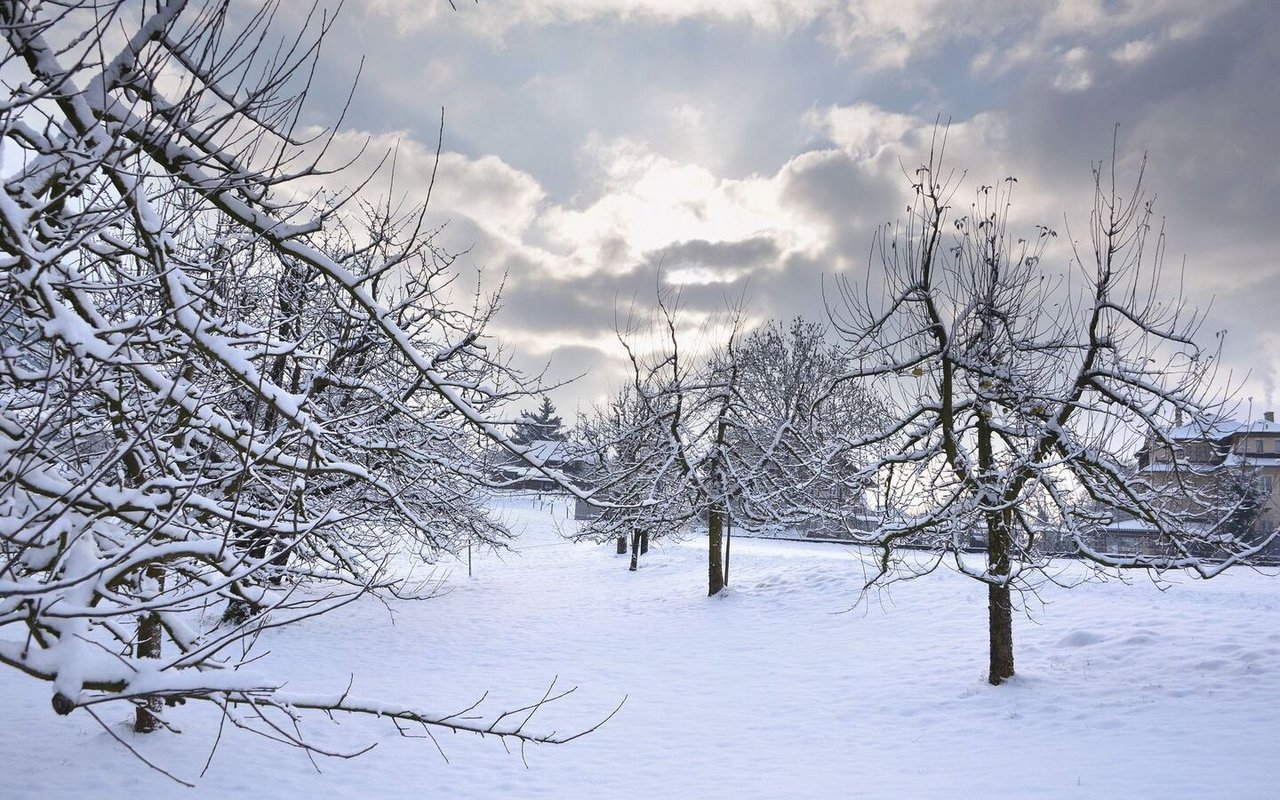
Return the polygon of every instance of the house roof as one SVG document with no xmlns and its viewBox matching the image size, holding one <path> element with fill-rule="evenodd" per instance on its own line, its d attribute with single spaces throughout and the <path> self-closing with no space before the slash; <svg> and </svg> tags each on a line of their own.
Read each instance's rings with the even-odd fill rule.
<svg viewBox="0 0 1280 800">
<path fill-rule="evenodd" d="M 1243 422 L 1233 419 L 1218 419 L 1207 422 L 1194 422 L 1174 428 L 1167 433 L 1169 438 L 1178 441 L 1209 440 L 1220 440 L 1239 434 L 1280 434 L 1280 424 L 1263 418 L 1249 422 Z"/>
<path fill-rule="evenodd" d="M 569 441 L 547 440 L 534 440 L 527 445 L 525 460 L 540 466 L 555 466 L 565 464 L 580 458 L 579 452 L 580 446 Z"/>
<path fill-rule="evenodd" d="M 1160 531 L 1159 527 L 1149 522 L 1131 517 L 1121 518 L 1100 527 L 1099 530 L 1114 535 L 1157 535 Z M 1216 532 L 1217 526 L 1199 521 L 1186 520 L 1180 523 L 1179 527 L 1186 533 L 1203 536 L 1208 536 Z"/>
<path fill-rule="evenodd" d="M 1280 423 L 1268 420 L 1264 418 L 1250 422 L 1239 427 L 1234 433 L 1274 434 L 1280 434 Z"/>
</svg>

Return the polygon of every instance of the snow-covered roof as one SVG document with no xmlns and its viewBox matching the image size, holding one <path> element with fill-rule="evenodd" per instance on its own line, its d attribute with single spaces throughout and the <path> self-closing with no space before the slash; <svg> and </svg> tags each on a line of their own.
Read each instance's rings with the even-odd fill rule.
<svg viewBox="0 0 1280 800">
<path fill-rule="evenodd" d="M 1103 526 L 1102 530 L 1106 531 L 1113 534 L 1122 533 L 1132 533 L 1153 534 L 1158 532 L 1158 527 L 1149 522 L 1130 517 L 1125 519 L 1116 520 Z"/>
<path fill-rule="evenodd" d="M 573 443 L 567 441 L 551 440 L 536 440 L 529 443 L 525 458 L 530 462 L 542 466 L 562 464 L 575 459 L 578 455 L 578 447 Z"/>
<path fill-rule="evenodd" d="M 1219 460 L 1207 462 L 1181 460 L 1177 464 L 1166 461 L 1151 461 L 1140 468 L 1142 473 L 1179 473 L 1191 475 L 1210 475 L 1225 469 L 1264 467 L 1274 467 L 1280 464 L 1280 454 L 1266 453 L 1237 453 L 1233 452 L 1225 455 Z"/>
<path fill-rule="evenodd" d="M 1218 419 L 1208 423 L 1198 421 L 1176 427 L 1167 432 L 1168 438 L 1178 441 L 1219 440 L 1234 434 L 1243 424 L 1233 419 Z"/>
<path fill-rule="evenodd" d="M 1112 535 L 1155 535 L 1161 532 L 1159 527 L 1147 521 L 1130 517 L 1118 519 L 1100 527 L 1100 530 Z M 1186 533 L 1202 536 L 1207 536 L 1213 533 L 1215 529 L 1214 525 L 1202 522 L 1189 520 L 1181 523 L 1179 527 Z"/>
<path fill-rule="evenodd" d="M 1234 433 L 1275 434 L 1280 434 L 1280 424 L 1264 418 L 1242 425 L 1235 430 Z"/>
<path fill-rule="evenodd" d="M 1248 422 L 1243 422 L 1233 419 L 1219 419 L 1208 423 L 1194 422 L 1171 429 L 1167 434 L 1169 438 L 1178 441 L 1201 440 L 1220 440 L 1234 435 L 1245 434 L 1280 434 L 1280 423 L 1263 418 Z"/>
</svg>

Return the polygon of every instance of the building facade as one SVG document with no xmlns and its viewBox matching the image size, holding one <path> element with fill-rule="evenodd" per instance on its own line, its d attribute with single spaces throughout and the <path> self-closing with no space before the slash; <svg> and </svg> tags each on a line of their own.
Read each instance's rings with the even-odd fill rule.
<svg viewBox="0 0 1280 800">
<path fill-rule="evenodd" d="M 1215 525 L 1221 522 L 1221 509 L 1226 504 L 1241 503 L 1230 525 L 1249 536 L 1262 537 L 1280 528 L 1280 425 L 1275 421 L 1274 412 L 1266 412 L 1262 418 L 1253 421 L 1219 420 L 1210 425 L 1191 424 L 1178 427 L 1166 434 L 1167 443 L 1151 443 L 1138 454 L 1138 472 L 1158 488 L 1180 487 L 1186 495 L 1185 507 L 1174 509 L 1188 516 L 1189 524 Z M 1107 536 L 1112 550 L 1159 554 L 1161 547 L 1150 532 L 1144 535 L 1142 523 L 1132 520 L 1121 520 L 1108 527 Z M 1280 545 L 1273 545 L 1270 555 L 1280 555 Z"/>
</svg>

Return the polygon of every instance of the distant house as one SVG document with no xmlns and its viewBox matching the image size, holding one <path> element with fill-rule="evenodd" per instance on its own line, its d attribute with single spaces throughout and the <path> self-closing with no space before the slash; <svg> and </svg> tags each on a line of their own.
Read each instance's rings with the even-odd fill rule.
<svg viewBox="0 0 1280 800">
<path fill-rule="evenodd" d="M 570 479 L 580 476 L 587 465 L 581 453 L 581 447 L 572 441 L 536 440 L 529 443 L 523 456 L 504 452 L 500 462 L 493 471 L 493 479 L 505 488 L 522 490 L 551 491 L 559 489 L 561 484 L 547 476 L 540 467 L 558 472 Z"/>
<path fill-rule="evenodd" d="M 593 505 L 579 498 L 575 500 L 574 519 L 580 521 L 587 521 L 600 517 L 604 509 L 598 506 Z"/>
<path fill-rule="evenodd" d="M 1150 523 L 1126 515 L 1101 528 L 1096 544 L 1099 550 L 1106 553 L 1141 556 L 1169 556 L 1173 555 L 1170 545 L 1155 527 Z M 1199 527 L 1207 534 L 1209 525 L 1193 521 L 1186 523 L 1188 528 Z M 1212 552 L 1205 552 L 1204 556 L 1213 556 Z"/>
<path fill-rule="evenodd" d="M 1255 504 L 1246 523 L 1250 533 L 1261 536 L 1280 527 L 1280 424 L 1275 423 L 1274 412 L 1266 412 L 1262 419 L 1246 422 L 1227 419 L 1205 424 L 1184 425 L 1167 432 L 1164 441 L 1151 440 L 1138 454 L 1138 473 L 1157 488 L 1179 486 L 1194 492 L 1214 490 L 1230 500 L 1232 487 L 1250 486 Z M 1102 530 L 1103 546 L 1113 552 L 1159 555 L 1166 552 L 1156 531 L 1141 521 L 1121 518 Z M 1219 523 L 1220 519 L 1211 519 L 1213 512 L 1191 508 L 1188 500 L 1187 512 L 1190 525 Z M 1276 547 L 1274 555 L 1280 555 L 1280 547 Z"/>
</svg>

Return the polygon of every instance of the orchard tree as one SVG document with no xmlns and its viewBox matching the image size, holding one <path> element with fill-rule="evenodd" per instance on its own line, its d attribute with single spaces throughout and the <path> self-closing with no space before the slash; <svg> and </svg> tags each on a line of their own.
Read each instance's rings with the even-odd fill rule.
<svg viewBox="0 0 1280 800">
<path fill-rule="evenodd" d="M 1195 343 L 1200 320 L 1178 297 L 1163 298 L 1159 281 L 1165 235 L 1153 232 L 1152 203 L 1143 194 L 1141 170 L 1127 195 L 1117 188 L 1114 170 L 1094 169 L 1095 193 L 1087 249 L 1073 249 L 1072 277 L 1057 278 L 1041 261 L 1057 232 L 1041 225 L 1020 236 L 1009 230 L 1014 178 L 977 188 L 972 204 L 956 210 L 961 178 L 943 168 L 944 132 L 923 164 L 909 178 L 916 197 L 905 222 L 881 229 L 872 252 L 885 280 L 884 295 L 844 281 L 833 319 L 856 361 L 846 378 L 875 381 L 893 400 L 893 412 L 874 434 L 849 443 L 884 448 L 860 478 L 879 492 L 885 515 L 874 532 L 853 534 L 879 550 L 877 582 L 927 572 L 944 563 L 988 586 L 989 682 L 998 685 L 1014 674 L 1012 622 L 1013 593 L 1033 588 L 1047 563 L 1039 542 L 1058 535 L 1086 559 L 1104 568 L 1185 569 L 1207 578 L 1258 553 L 1267 543 L 1239 536 L 1220 524 L 1231 511 L 1185 482 L 1155 480 L 1126 461 L 1142 442 L 1164 442 L 1177 417 L 1209 426 L 1223 409 L 1206 395 L 1216 357 Z M 1169 544 L 1171 555 L 1113 555 L 1095 548 L 1098 530 L 1121 516 L 1135 518 Z M 926 556 L 900 556 L 902 545 L 925 549 Z M 1214 563 L 1200 557 L 1207 549 L 1224 557 Z M 983 551 L 981 560 L 965 554 L 973 546 Z M 1171 469 L 1185 466 L 1175 453 Z"/>
<path fill-rule="evenodd" d="M 705 442 L 708 411 L 694 361 L 687 354 L 678 331 L 678 302 L 659 292 L 656 312 L 650 320 L 639 320 L 633 313 L 616 333 L 631 367 L 630 381 L 616 391 L 607 403 L 598 407 L 578 425 L 590 466 L 583 477 L 591 486 L 591 499 L 602 511 L 578 531 L 577 538 L 599 540 L 631 538 L 633 569 L 641 546 L 663 537 L 681 535 L 696 518 L 707 513 L 709 502 L 704 459 L 710 454 L 699 445 Z M 712 576 L 709 594 L 716 594 L 723 586 L 718 547 L 712 546 L 709 554 Z"/>
<path fill-rule="evenodd" d="M 415 211 L 307 194 L 304 187 L 327 177 L 314 154 L 324 139 L 302 139 L 296 125 L 322 39 L 334 23 L 316 14 L 299 38 L 277 40 L 269 28 L 275 7 L 270 3 L 233 25 L 230 4 L 181 0 L 66 5 L 20 1 L 0 4 L 1 66 L 12 89 L 0 108 L 6 168 L 0 216 L 0 662 L 48 684 L 58 715 L 118 702 L 135 705 L 138 731 L 167 726 L 165 706 L 193 699 L 215 704 L 230 722 L 309 748 L 294 724 L 299 711 L 371 713 L 408 726 L 472 731 L 516 740 L 565 741 L 574 736 L 528 729 L 528 716 L 551 696 L 519 712 L 465 715 L 339 692 L 309 695 L 285 688 L 287 677 L 259 673 L 252 647 L 262 630 L 300 621 L 369 593 L 401 591 L 384 566 L 399 549 L 428 556 L 477 537 L 499 543 L 507 532 L 483 510 L 478 453 L 482 440 L 521 454 L 496 424 L 501 404 L 525 394 L 483 334 L 494 304 L 482 296 L 459 309 L 449 297 L 453 273 Z"/>
<path fill-rule="evenodd" d="M 841 447 L 840 443 L 862 437 L 878 428 L 885 416 L 886 406 L 864 383 L 836 379 L 850 371 L 848 355 L 831 341 L 828 326 L 798 317 L 785 324 L 773 319 L 745 336 L 735 352 L 738 369 L 734 420 L 729 437 L 732 451 L 743 455 L 768 451 L 772 454 L 760 466 L 761 473 L 740 512 L 747 523 L 789 529 L 814 526 L 834 532 L 865 512 L 864 494 L 850 484 L 869 453 Z"/>
<path fill-rule="evenodd" d="M 832 389 L 831 383 L 846 365 L 840 353 L 825 341 L 823 327 L 798 320 L 785 332 L 776 322 L 749 334 L 742 333 L 741 313 L 734 314 L 724 328 L 718 343 L 694 349 L 679 336 L 678 303 L 660 295 L 653 325 L 632 325 L 618 335 L 632 367 L 632 381 L 604 408 L 598 410 L 584 437 L 595 456 L 595 496 L 607 504 L 602 514 L 580 530 L 585 538 L 669 536 L 705 522 L 708 536 L 708 595 L 717 595 L 727 584 L 729 537 L 734 521 L 754 526 L 792 527 L 820 520 L 846 521 L 836 503 L 846 484 L 830 478 L 848 473 L 850 450 L 836 446 L 846 436 L 865 427 L 874 415 L 875 404 L 866 389 L 849 380 Z"/>
<path fill-rule="evenodd" d="M 599 513 L 579 529 L 577 538 L 595 541 L 618 539 L 618 553 L 626 553 L 630 542 L 630 570 L 637 570 L 639 557 L 652 541 L 679 535 L 689 520 L 687 509 L 678 503 L 684 493 L 679 471 L 670 467 L 675 459 L 677 443 L 670 437 L 670 427 L 664 426 L 665 406 L 673 398 L 669 393 L 643 392 L 634 385 L 622 385 L 606 403 L 598 405 L 582 417 L 575 434 L 589 463 L 581 479 L 593 489 L 592 498 L 599 508 Z"/>
</svg>

